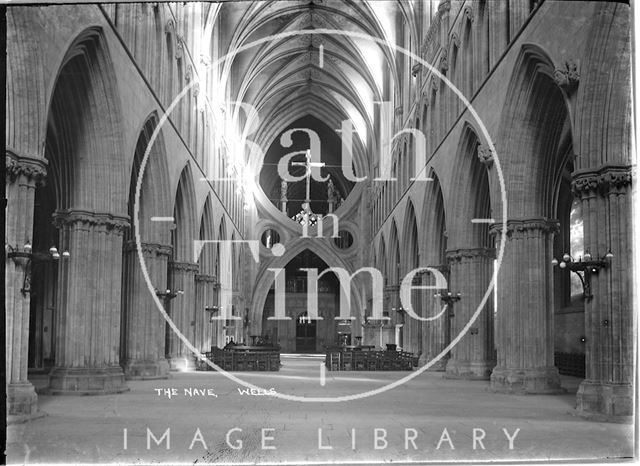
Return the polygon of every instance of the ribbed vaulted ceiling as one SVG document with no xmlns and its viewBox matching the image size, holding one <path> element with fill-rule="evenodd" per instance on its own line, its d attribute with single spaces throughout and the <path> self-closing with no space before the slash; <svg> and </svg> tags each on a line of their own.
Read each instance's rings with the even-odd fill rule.
<svg viewBox="0 0 640 466">
<path fill-rule="evenodd" d="M 221 50 L 234 57 L 224 61 L 221 77 L 228 87 L 227 100 L 249 103 L 258 111 L 260 122 L 251 138 L 263 149 L 246 162 L 257 169 L 261 169 L 262 159 L 274 142 L 278 143 L 281 133 L 295 122 L 311 116 L 333 130 L 339 129 L 343 120 L 349 119 L 354 123 L 353 153 L 356 173 L 360 175 L 368 173 L 370 166 L 368 155 L 374 150 L 375 138 L 373 139 L 375 102 L 387 98 L 389 83 L 393 83 L 396 75 L 394 49 L 362 37 L 349 37 L 343 33 L 350 32 L 395 43 L 395 19 L 398 12 L 398 3 L 394 1 L 367 2 L 346 0 L 306 0 L 300 1 L 256 2 L 225 2 L 219 12 L 219 24 L 223 28 Z M 262 40 L 258 45 L 246 48 L 249 44 Z M 344 32 L 321 32 L 325 29 Z M 275 191 L 265 193 L 271 198 Z M 332 153 L 333 162 L 339 161 Z M 245 122 L 241 115 L 237 121 Z"/>
</svg>

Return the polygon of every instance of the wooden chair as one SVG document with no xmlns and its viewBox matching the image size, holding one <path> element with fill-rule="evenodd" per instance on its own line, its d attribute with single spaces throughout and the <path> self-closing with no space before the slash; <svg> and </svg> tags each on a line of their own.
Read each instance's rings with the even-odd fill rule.
<svg viewBox="0 0 640 466">
<path fill-rule="evenodd" d="M 390 354 L 395 352 L 387 351 L 385 351 L 381 353 L 380 365 L 380 370 L 386 371 L 391 370 L 393 370 L 393 356 L 394 355 Z"/>
<path fill-rule="evenodd" d="M 269 358 L 268 356 L 269 361 L 268 365 L 270 371 L 279 371 L 280 365 L 280 353 L 276 351 L 272 352 L 269 352 Z"/>
<path fill-rule="evenodd" d="M 370 371 L 374 371 L 378 370 L 379 358 L 377 352 L 369 351 L 368 351 L 364 353 L 366 358 L 365 362 L 366 368 L 366 369 Z"/>
<path fill-rule="evenodd" d="M 221 366 L 224 370 L 228 371 L 232 371 L 235 370 L 235 353 L 230 351 L 226 351 L 222 356 Z"/>
<path fill-rule="evenodd" d="M 342 364 L 341 365 L 342 370 L 348 371 L 353 370 L 354 364 L 353 366 L 353 362 L 354 352 L 350 351 L 346 351 L 341 353 Z"/>
<path fill-rule="evenodd" d="M 325 359 L 325 364 L 327 368 L 332 371 L 337 371 L 341 370 L 341 352 L 337 351 L 330 351 L 327 355 Z"/>
<path fill-rule="evenodd" d="M 265 352 L 259 352 L 261 353 L 257 353 L 256 362 L 256 366 L 257 364 L 256 370 L 261 371 L 267 371 L 268 369 L 269 358 L 269 354 Z"/>
</svg>

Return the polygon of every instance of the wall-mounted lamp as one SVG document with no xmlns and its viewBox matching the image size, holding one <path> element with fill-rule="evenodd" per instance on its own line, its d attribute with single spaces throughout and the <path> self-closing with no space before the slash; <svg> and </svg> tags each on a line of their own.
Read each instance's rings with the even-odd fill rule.
<svg viewBox="0 0 640 466">
<path fill-rule="evenodd" d="M 461 299 L 461 295 L 458 291 L 458 293 L 453 293 L 449 291 L 445 292 L 441 292 L 434 294 L 435 299 L 436 298 L 440 298 L 441 301 L 448 305 L 460 300 Z"/>
<path fill-rule="evenodd" d="M 211 322 L 215 321 L 214 316 L 215 315 L 220 312 L 221 308 L 219 306 L 213 305 L 215 306 L 209 306 L 205 307 L 205 312 L 209 312 L 210 316 L 210 322 Z"/>
<path fill-rule="evenodd" d="M 583 288 L 583 295 L 585 300 L 590 300 L 594 297 L 591 291 L 591 275 L 598 272 L 602 268 L 606 268 L 610 263 L 614 255 L 609 251 L 604 257 L 594 260 L 588 251 L 576 261 L 569 253 L 564 253 L 560 262 L 555 257 L 551 262 L 553 266 L 557 266 L 561 269 L 567 269 L 577 274 L 580 280 Z"/>
<path fill-rule="evenodd" d="M 448 309 L 448 318 L 454 318 L 453 307 L 453 303 L 458 301 L 461 299 L 461 295 L 459 292 L 453 293 L 449 291 L 445 291 L 434 294 L 434 298 L 439 298 L 446 305 Z"/>
<path fill-rule="evenodd" d="M 405 319 L 406 311 L 402 306 L 398 308 L 392 308 L 392 311 L 394 311 L 397 313 L 398 319 L 398 323 L 399 323 L 403 324 Z"/>
<path fill-rule="evenodd" d="M 167 302 L 173 299 L 179 295 L 185 294 L 183 290 L 177 290 L 173 291 L 169 289 L 167 289 L 164 291 L 160 291 L 156 289 L 155 292 L 157 296 Z"/>
<path fill-rule="evenodd" d="M 52 245 L 48 252 L 33 251 L 33 247 L 28 239 L 21 249 L 7 244 L 5 246 L 7 257 L 13 260 L 16 265 L 24 264 L 24 275 L 22 287 L 20 291 L 24 295 L 31 292 L 31 266 L 33 262 L 44 262 L 54 260 L 58 260 L 61 258 L 66 259 L 70 259 L 70 253 L 66 249 L 61 256 L 56 247 Z"/>
<path fill-rule="evenodd" d="M 384 326 L 385 323 L 391 320 L 391 318 L 387 316 L 383 316 L 382 318 L 373 318 L 372 316 L 366 315 L 364 317 L 364 325 L 370 325 L 375 327 L 375 323 L 379 323 L 380 327 Z"/>
</svg>

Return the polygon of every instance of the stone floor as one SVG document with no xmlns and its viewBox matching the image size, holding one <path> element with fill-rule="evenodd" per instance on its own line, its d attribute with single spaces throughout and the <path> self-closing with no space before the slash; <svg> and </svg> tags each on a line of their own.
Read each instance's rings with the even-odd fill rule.
<svg viewBox="0 0 640 466">
<path fill-rule="evenodd" d="M 302 397 L 332 397 L 354 395 L 352 401 L 301 402 L 265 395 L 240 394 L 245 387 L 217 372 L 173 373 L 170 380 L 129 382 L 130 392 L 111 396 L 85 397 L 40 395 L 40 408 L 48 415 L 28 423 L 10 425 L 8 429 L 8 463 L 72 462 L 77 463 L 224 463 L 228 464 L 333 462 L 370 464 L 391 461 L 398 463 L 417 462 L 511 460 L 578 460 L 627 458 L 633 455 L 633 426 L 629 424 L 603 423 L 583 419 L 572 412 L 578 379 L 563 378 L 568 394 L 557 396 L 519 396 L 491 393 L 487 382 L 443 379 L 442 373 L 424 373 L 401 385 L 374 396 L 359 398 L 355 395 L 381 387 L 412 373 L 408 372 L 327 372 L 322 386 L 321 357 L 284 356 L 282 371 L 275 373 L 235 373 L 242 379 L 271 392 Z M 164 389 L 175 389 L 172 397 L 165 396 Z M 513 439 L 511 449 L 507 435 Z M 45 381 L 35 377 L 37 384 Z"/>
</svg>

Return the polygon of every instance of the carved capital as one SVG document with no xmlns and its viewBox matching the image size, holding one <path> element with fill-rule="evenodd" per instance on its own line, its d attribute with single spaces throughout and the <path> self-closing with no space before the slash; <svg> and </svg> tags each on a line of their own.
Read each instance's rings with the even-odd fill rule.
<svg viewBox="0 0 640 466">
<path fill-rule="evenodd" d="M 165 27 L 165 33 L 169 33 L 170 34 L 174 32 L 175 30 L 175 22 L 172 20 L 174 19 L 170 19 L 166 22 Z"/>
<path fill-rule="evenodd" d="M 89 211 L 70 209 L 71 210 L 58 211 L 53 214 L 53 223 L 57 228 L 66 227 L 74 227 L 103 228 L 110 232 L 121 234 L 130 227 L 129 217 L 115 215 L 108 213 L 100 213 Z"/>
<path fill-rule="evenodd" d="M 568 94 L 573 92 L 577 87 L 580 79 L 579 68 L 579 63 L 576 61 L 571 59 L 564 62 L 564 67 L 555 69 L 554 74 L 554 79 L 559 86 L 565 90 Z"/>
<path fill-rule="evenodd" d="M 166 245 L 155 243 L 144 243 L 144 242 L 140 244 L 142 252 L 148 254 L 154 254 L 158 256 L 165 256 L 170 257 L 172 253 L 173 249 L 171 245 Z M 131 251 L 136 252 L 138 249 L 135 241 L 127 241 L 124 248 L 127 253 Z"/>
<path fill-rule="evenodd" d="M 439 69 L 441 72 L 445 72 L 449 69 L 448 56 L 446 49 L 442 49 L 442 54 L 439 61 Z"/>
<path fill-rule="evenodd" d="M 450 11 L 451 7 L 451 1 L 449 0 L 443 0 L 439 3 L 438 8 L 438 13 L 443 14 L 446 12 Z"/>
<path fill-rule="evenodd" d="M 473 24 L 474 21 L 474 16 L 473 11 L 471 7 L 467 6 L 464 10 L 463 13 Z"/>
<path fill-rule="evenodd" d="M 437 92 L 438 90 L 438 84 L 439 78 L 435 77 L 437 76 L 432 76 L 431 83 L 431 87 L 433 91 Z"/>
<path fill-rule="evenodd" d="M 13 183 L 22 176 L 29 182 L 37 186 L 41 186 L 45 184 L 47 170 L 46 172 L 47 160 L 45 159 L 17 154 L 13 151 L 7 149 L 5 162 L 6 164 L 6 177 L 7 181 Z"/>
<path fill-rule="evenodd" d="M 632 180 L 631 168 L 627 166 L 605 165 L 596 170 L 581 170 L 573 173 L 574 178 L 572 182 L 572 191 L 577 197 L 584 198 L 599 194 L 604 195 L 611 193 L 623 193 L 627 191 L 631 184 Z"/>
<path fill-rule="evenodd" d="M 542 234 L 558 233 L 559 229 L 559 224 L 558 220 L 550 219 L 542 217 L 537 218 L 517 219 L 511 219 L 507 221 L 506 230 L 507 238 L 510 239 L 515 234 L 521 234 L 529 232 L 538 232 Z M 496 223 L 490 226 L 490 234 L 495 235 L 499 237 L 503 231 L 503 223 Z"/>
<path fill-rule="evenodd" d="M 208 283 L 216 285 L 219 285 L 217 280 L 215 276 L 206 274 L 196 274 L 195 277 L 195 281 L 198 282 Z"/>
<path fill-rule="evenodd" d="M 451 35 L 450 39 L 450 43 L 449 50 L 451 49 L 451 44 L 455 45 L 458 48 L 460 48 L 460 41 L 459 37 L 457 33 L 453 32 Z"/>
<path fill-rule="evenodd" d="M 417 63 L 412 66 L 411 73 L 413 77 L 415 77 L 420 73 L 423 68 L 423 66 L 421 63 Z"/>
<path fill-rule="evenodd" d="M 177 271 L 184 272 L 196 272 L 200 269 L 197 263 L 185 262 L 173 261 L 169 261 L 169 269 L 173 272 Z"/>
<path fill-rule="evenodd" d="M 176 38 L 176 45 L 175 58 L 180 60 L 183 56 L 184 48 L 184 42 L 182 37 L 178 35 Z"/>
<path fill-rule="evenodd" d="M 403 107 L 401 104 L 394 109 L 394 113 L 396 117 L 402 117 L 403 115 Z"/>
<path fill-rule="evenodd" d="M 477 148 L 477 155 L 480 162 L 484 164 L 488 169 L 493 165 L 494 155 L 490 147 L 482 144 L 479 144 Z"/>
<path fill-rule="evenodd" d="M 475 260 L 480 258 L 495 259 L 495 249 L 491 248 L 460 248 L 446 251 L 446 258 L 449 263 L 466 261 L 471 260 Z"/>
<path fill-rule="evenodd" d="M 424 266 L 437 270 L 445 275 L 449 273 L 450 272 L 450 268 L 448 263 L 444 264 L 430 265 Z M 415 275 L 417 276 L 425 276 L 431 274 L 426 270 L 422 270 Z"/>
</svg>

